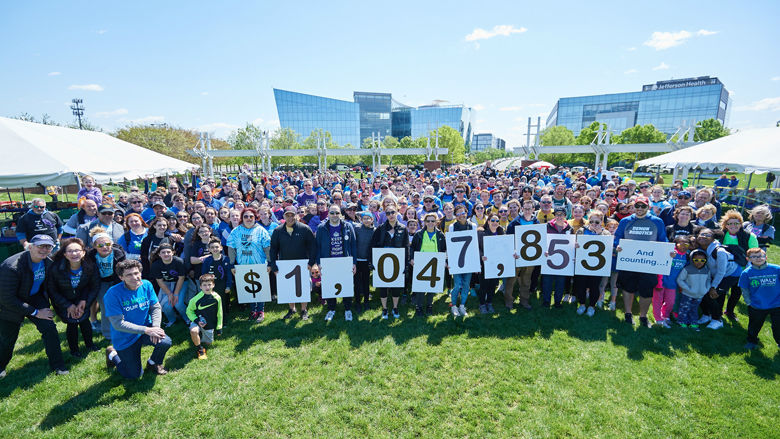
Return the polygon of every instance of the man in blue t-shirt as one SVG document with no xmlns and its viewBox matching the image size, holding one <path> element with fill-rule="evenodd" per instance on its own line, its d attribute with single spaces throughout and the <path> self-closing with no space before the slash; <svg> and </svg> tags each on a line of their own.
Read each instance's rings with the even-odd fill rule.
<svg viewBox="0 0 780 439">
<path fill-rule="evenodd" d="M 748 324 L 746 349 L 751 350 L 758 346 L 758 335 L 768 315 L 772 322 L 772 332 L 775 341 L 780 348 L 780 266 L 767 263 L 765 251 L 759 248 L 747 250 L 747 257 L 751 264 L 740 276 L 738 285 L 742 290 L 744 299 L 748 307 L 749 320 Z"/>
<path fill-rule="evenodd" d="M 139 261 L 128 259 L 117 264 L 116 273 L 123 282 L 110 288 L 104 295 L 105 313 L 111 324 L 111 339 L 114 344 L 106 349 L 106 363 L 108 368 L 116 366 L 119 374 L 128 379 L 137 379 L 143 375 L 140 356 L 142 346 L 155 346 L 152 354 L 146 365 L 146 370 L 158 375 L 163 375 L 167 373 L 162 364 L 165 354 L 173 343 L 160 326 L 162 314 L 161 307 L 151 283 L 141 278 L 142 267 Z"/>
</svg>

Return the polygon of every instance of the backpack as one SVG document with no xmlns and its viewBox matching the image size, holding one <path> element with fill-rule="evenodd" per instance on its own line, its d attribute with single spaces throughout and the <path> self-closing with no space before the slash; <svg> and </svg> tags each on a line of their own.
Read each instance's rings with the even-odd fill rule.
<svg viewBox="0 0 780 439">
<path fill-rule="evenodd" d="M 747 259 L 746 252 L 749 245 L 748 243 L 750 236 L 746 231 L 740 230 L 737 235 L 738 244 L 720 245 L 712 252 L 711 256 L 713 259 L 717 259 L 717 252 L 718 248 L 724 248 L 732 257 L 733 261 L 737 263 L 741 267 L 745 267 L 747 264 Z"/>
</svg>

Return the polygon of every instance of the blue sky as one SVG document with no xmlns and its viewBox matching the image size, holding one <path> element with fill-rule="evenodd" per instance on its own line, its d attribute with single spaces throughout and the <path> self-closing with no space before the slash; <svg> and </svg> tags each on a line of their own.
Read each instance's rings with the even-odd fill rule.
<svg viewBox="0 0 780 439">
<path fill-rule="evenodd" d="M 780 1 L 725 2 L 525 2 L 232 2 L 68 2 L 6 2 L 0 15 L 1 60 L 0 115 L 11 116 L 26 112 L 38 117 L 45 112 L 59 122 L 71 122 L 70 99 L 82 97 L 88 120 L 110 132 L 129 123 L 162 122 L 186 128 L 208 130 L 221 137 L 250 121 L 268 129 L 278 126 L 272 87 L 349 100 L 353 91 L 392 92 L 395 99 L 412 106 L 440 99 L 476 108 L 475 132 L 491 132 L 507 140 L 507 146 L 523 145 L 528 117 L 542 116 L 542 123 L 559 97 L 641 90 L 641 85 L 660 80 L 707 75 L 720 77 L 734 99 L 730 127 L 741 129 L 773 126 L 780 118 L 780 26 Z"/>
</svg>

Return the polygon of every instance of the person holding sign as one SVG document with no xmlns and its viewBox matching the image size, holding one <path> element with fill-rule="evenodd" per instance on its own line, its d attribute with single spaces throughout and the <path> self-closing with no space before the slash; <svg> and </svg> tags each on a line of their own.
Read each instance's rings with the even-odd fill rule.
<svg viewBox="0 0 780 439">
<path fill-rule="evenodd" d="M 354 276 L 354 307 L 358 315 L 369 308 L 370 260 L 371 254 L 371 243 L 375 229 L 373 225 L 374 217 L 370 212 L 361 212 L 360 217 L 360 224 L 354 227 L 356 242 L 356 272 Z"/>
<path fill-rule="evenodd" d="M 446 252 L 446 240 L 444 235 L 436 226 L 439 216 L 435 213 L 426 213 L 424 217 L 424 229 L 420 230 L 413 236 L 410 249 L 412 256 L 417 252 Z M 432 303 L 434 293 L 425 293 L 420 292 L 415 293 L 416 309 L 415 315 L 419 317 L 424 315 L 430 316 L 433 310 Z M 436 271 L 432 269 L 431 276 L 436 276 Z M 412 267 L 415 262 L 413 258 L 409 263 Z"/>
<path fill-rule="evenodd" d="M 555 289 L 554 304 L 554 308 L 561 308 L 565 285 L 568 276 L 546 274 L 542 276 L 542 307 L 549 308 L 553 291 Z M 547 235 L 564 234 L 569 235 L 572 233 L 572 229 L 566 218 L 567 214 L 566 206 L 558 206 L 553 210 L 554 216 L 553 220 L 547 223 Z M 545 256 L 550 257 L 549 251 L 545 251 Z"/>
<path fill-rule="evenodd" d="M 515 272 L 516 276 L 511 276 L 504 279 L 504 299 L 506 308 L 511 311 L 514 302 L 513 293 L 515 282 L 519 281 L 519 302 L 521 307 L 531 310 L 530 300 L 532 283 L 534 276 L 538 277 L 540 269 L 539 265 L 534 266 L 518 267 Z M 521 226 L 539 224 L 539 220 L 534 212 L 535 200 L 524 200 L 523 202 L 521 214 L 510 223 L 505 232 L 514 236 L 516 227 Z"/>
<path fill-rule="evenodd" d="M 385 204 L 385 213 L 387 220 L 383 224 L 376 228 L 372 237 L 372 250 L 378 248 L 406 248 L 404 261 L 400 261 L 402 270 L 406 265 L 406 261 L 409 259 L 409 246 L 408 231 L 401 223 L 397 221 L 397 208 L 395 201 L 391 200 Z M 380 299 L 382 307 L 382 319 L 388 319 L 387 299 L 388 295 L 392 295 L 393 307 L 392 311 L 394 319 L 400 318 L 400 314 L 398 311 L 398 304 L 403 288 L 393 288 L 381 287 L 376 289 L 380 295 Z M 400 276 L 402 273 L 393 273 Z M 382 267 L 374 267 L 379 270 Z"/>
<path fill-rule="evenodd" d="M 271 244 L 271 239 L 266 229 L 257 223 L 259 216 L 257 212 L 254 208 L 249 207 L 242 210 L 241 215 L 242 222 L 232 230 L 227 240 L 229 260 L 231 264 L 240 265 L 263 264 L 269 259 L 269 248 Z M 251 305 L 251 310 L 250 319 L 259 323 L 264 320 L 264 302 L 256 302 Z"/>
<path fill-rule="evenodd" d="M 328 217 L 328 221 L 320 224 L 315 235 L 317 252 L 316 263 L 320 264 L 321 258 L 338 257 L 353 257 L 352 275 L 356 273 L 355 257 L 356 251 L 356 239 L 354 230 L 352 226 L 341 218 L 341 212 L 340 207 L 336 204 L 329 206 Z M 326 322 L 332 320 L 335 315 L 336 309 L 336 298 L 329 298 L 327 301 L 328 311 L 325 318 Z M 342 299 L 345 310 L 345 321 L 352 321 L 352 313 L 351 309 L 352 297 L 345 297 Z"/>
<path fill-rule="evenodd" d="M 284 226 L 277 227 L 271 235 L 270 251 L 268 257 L 269 270 L 278 275 L 277 260 L 291 260 L 308 259 L 308 270 L 315 264 L 316 247 L 314 236 L 309 227 L 296 219 L 297 212 L 294 206 L 287 206 L 284 213 Z M 282 320 L 288 320 L 296 314 L 295 303 L 289 303 L 289 309 Z M 307 303 L 301 303 L 301 320 L 308 320 Z"/>
<path fill-rule="evenodd" d="M 595 307 L 597 302 L 600 298 L 600 287 L 603 276 L 594 276 L 579 274 L 575 274 L 574 279 L 574 289 L 579 305 L 576 313 L 580 315 L 586 312 L 588 317 L 592 317 L 595 313 Z M 588 236 L 598 235 L 611 236 L 610 232 L 604 229 L 604 214 L 598 210 L 592 210 L 589 214 L 588 226 L 585 228 L 580 228 L 576 233 L 577 235 Z M 597 255 L 602 263 L 607 264 L 606 259 L 601 256 Z M 580 246 L 578 242 L 575 246 L 580 252 Z M 588 303 L 586 310 L 586 298 Z"/>
<path fill-rule="evenodd" d="M 634 202 L 635 213 L 621 219 L 615 234 L 615 248 L 618 253 L 623 251 L 619 244 L 621 239 L 628 239 L 642 241 L 650 241 L 667 242 L 666 227 L 661 219 L 649 214 L 649 200 L 643 196 L 638 196 Z M 640 325 L 646 327 L 650 326 L 647 316 L 653 296 L 653 290 L 657 282 L 657 274 L 627 271 L 620 271 L 617 280 L 618 285 L 624 292 L 624 309 L 626 322 L 633 325 L 632 307 L 635 294 L 639 293 L 640 315 Z"/>
<path fill-rule="evenodd" d="M 453 275 L 453 286 L 451 292 L 451 311 L 454 317 L 464 317 L 468 316 L 465 305 L 470 291 L 470 282 L 472 273 L 458 273 Z M 456 232 L 477 229 L 476 225 L 468 220 L 468 209 L 464 204 L 458 204 L 454 210 L 456 221 L 449 226 L 448 232 Z M 458 306 L 458 296 L 460 296 L 460 303 Z"/>
<path fill-rule="evenodd" d="M 479 309 L 481 314 L 495 313 L 492 302 L 494 295 L 499 282 L 499 278 L 490 279 L 486 279 L 484 275 L 484 262 L 488 260 L 484 253 L 484 236 L 496 236 L 505 234 L 504 230 L 499 224 L 499 218 L 497 214 L 493 213 L 487 215 L 486 226 L 477 228 L 480 253 L 483 264 L 482 278 L 479 283 L 480 289 L 478 296 L 480 303 Z M 509 267 L 510 271 L 515 267 Z M 515 258 L 519 257 L 515 253 Z"/>
</svg>

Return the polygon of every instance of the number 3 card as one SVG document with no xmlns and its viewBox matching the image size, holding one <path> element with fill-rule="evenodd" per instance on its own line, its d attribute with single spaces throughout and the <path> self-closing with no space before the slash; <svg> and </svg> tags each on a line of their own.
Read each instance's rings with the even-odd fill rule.
<svg viewBox="0 0 780 439">
<path fill-rule="evenodd" d="M 611 273 L 611 268 L 613 245 L 614 236 L 610 235 L 577 235 L 577 243 L 579 246 L 576 250 L 575 275 L 599 276 L 609 276 Z"/>
<path fill-rule="evenodd" d="M 504 278 L 514 276 L 515 272 L 514 245 L 514 235 L 498 235 L 496 236 L 485 236 L 483 239 L 484 255 L 486 259 L 484 262 L 484 275 L 485 279 Z"/>
</svg>

